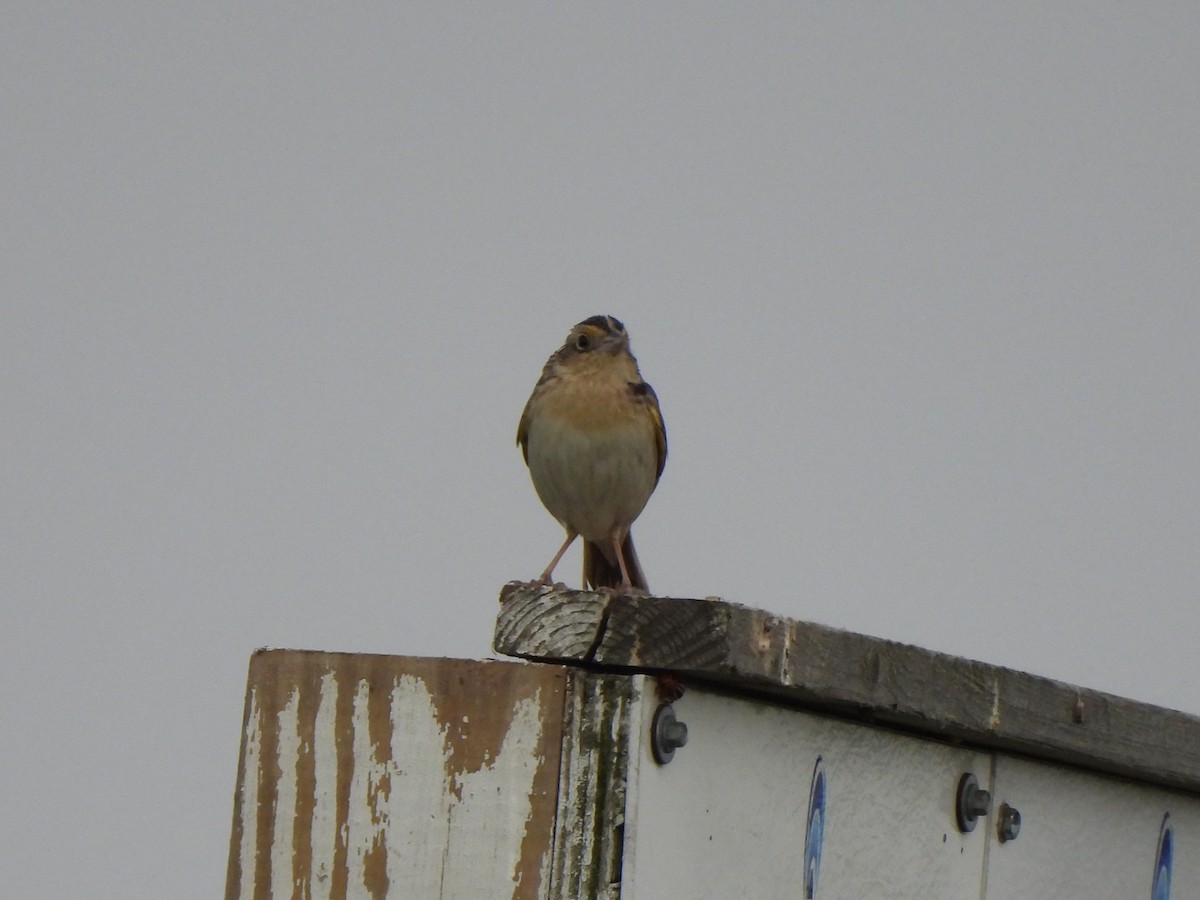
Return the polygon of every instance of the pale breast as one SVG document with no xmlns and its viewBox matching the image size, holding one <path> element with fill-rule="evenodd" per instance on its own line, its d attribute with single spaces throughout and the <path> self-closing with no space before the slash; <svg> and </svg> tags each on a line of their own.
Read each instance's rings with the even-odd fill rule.
<svg viewBox="0 0 1200 900">
<path fill-rule="evenodd" d="M 605 542 L 616 528 L 629 526 L 641 512 L 655 487 L 657 472 L 657 450 L 654 421 L 648 410 L 630 396 L 627 378 L 591 380 L 584 390 L 568 382 L 558 384 L 530 424 L 527 441 L 528 462 L 532 480 L 544 505 L 561 523 L 593 541 Z"/>
</svg>

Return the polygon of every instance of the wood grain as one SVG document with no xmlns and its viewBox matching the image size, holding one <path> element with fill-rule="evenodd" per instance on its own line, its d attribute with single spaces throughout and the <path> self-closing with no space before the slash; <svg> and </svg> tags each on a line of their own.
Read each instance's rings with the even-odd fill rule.
<svg viewBox="0 0 1200 900">
<path fill-rule="evenodd" d="M 621 670 L 668 672 L 742 693 L 753 693 L 795 706 L 863 719 L 933 738 L 1019 754 L 1200 793 L 1200 718 L 1018 671 L 771 614 L 718 599 L 705 600 L 620 596 L 511 582 L 503 588 L 494 644 L 497 652 L 516 657 Z"/>
</svg>

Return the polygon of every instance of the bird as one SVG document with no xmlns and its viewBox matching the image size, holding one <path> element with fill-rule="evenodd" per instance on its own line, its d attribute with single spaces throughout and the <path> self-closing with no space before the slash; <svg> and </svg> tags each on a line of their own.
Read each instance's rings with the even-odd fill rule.
<svg viewBox="0 0 1200 900">
<path fill-rule="evenodd" d="M 624 325 L 612 315 L 595 315 L 576 324 L 561 347 L 549 357 L 521 416 L 516 437 L 535 489 L 544 506 L 566 531 L 566 539 L 536 583 L 551 585 L 554 568 L 577 537 L 583 538 L 583 580 L 585 588 L 621 593 L 650 591 L 629 531 L 661 479 L 667 456 L 666 431 L 656 392 L 642 377 Z"/>
</svg>

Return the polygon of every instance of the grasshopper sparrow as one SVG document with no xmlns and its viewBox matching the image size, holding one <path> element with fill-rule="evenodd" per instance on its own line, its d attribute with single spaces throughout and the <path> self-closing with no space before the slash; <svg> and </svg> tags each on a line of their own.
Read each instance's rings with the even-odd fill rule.
<svg viewBox="0 0 1200 900">
<path fill-rule="evenodd" d="M 566 539 L 538 581 L 549 585 L 554 568 L 576 537 L 584 538 L 583 565 L 585 587 L 648 591 L 632 542 L 630 526 L 644 508 L 663 471 L 667 453 L 665 428 L 655 392 L 642 379 L 623 324 L 611 316 L 592 316 L 574 327 L 562 347 L 549 358 L 521 416 L 517 437 L 536 490 L 545 507 L 567 531 Z"/>
</svg>

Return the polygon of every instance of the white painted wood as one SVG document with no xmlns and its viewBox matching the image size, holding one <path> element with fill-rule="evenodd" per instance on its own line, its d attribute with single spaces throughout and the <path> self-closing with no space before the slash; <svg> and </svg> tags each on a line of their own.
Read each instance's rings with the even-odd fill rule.
<svg viewBox="0 0 1200 900">
<path fill-rule="evenodd" d="M 331 900 L 332 865 L 338 833 L 337 811 L 335 802 L 337 786 L 336 714 L 339 687 L 337 679 L 332 672 L 324 672 L 319 683 L 319 701 L 313 729 L 312 752 L 314 763 L 314 782 L 310 840 L 312 849 L 308 870 L 309 874 L 308 888 L 312 900 Z"/>
<path fill-rule="evenodd" d="M 384 811 L 377 807 L 379 783 L 386 772 L 386 761 L 382 761 L 376 756 L 369 732 L 370 685 L 362 679 L 354 687 L 352 725 L 352 763 L 346 831 L 347 855 L 347 900 L 366 900 L 369 896 L 366 883 L 366 857 L 382 837 Z M 429 715 L 426 709 L 420 712 Z"/>
<path fill-rule="evenodd" d="M 1176 900 L 1200 899 L 1200 798 L 1058 766 L 1002 756 L 997 760 L 996 801 L 1009 803 L 1021 812 L 1021 832 L 1015 840 L 1000 844 L 993 839 L 987 866 L 987 900 L 1014 900 L 1040 896 L 1057 900 L 1126 900 L 1130 898 L 1167 899 L 1152 897 L 1157 848 L 1165 816 L 1173 834 L 1174 851 L 1169 898 Z"/>
<path fill-rule="evenodd" d="M 820 758 L 826 782 L 826 810 L 816 896 L 822 900 L 837 898 L 907 898 L 961 900 L 980 896 L 987 827 L 962 836 L 954 824 L 954 796 L 962 772 L 973 770 L 986 785 L 990 770 L 989 755 L 751 700 L 724 696 L 692 687 L 673 707 L 690 732 L 688 742 L 667 766 L 659 766 L 652 758 L 647 735 L 656 702 L 652 692 L 642 694 L 642 719 L 627 810 L 623 900 L 699 900 L 736 897 L 803 897 L 805 845 L 813 770 Z"/>
<path fill-rule="evenodd" d="M 409 676 L 400 676 L 391 695 L 392 751 L 389 775 L 389 791 L 381 800 L 378 811 L 381 822 L 389 829 L 387 868 L 389 884 L 405 884 L 413 897 L 440 897 L 444 858 L 453 833 L 448 817 L 450 801 L 448 778 L 437 776 L 443 772 L 447 754 L 433 699 L 422 680 Z M 360 764 L 356 753 L 355 764 Z"/>
<path fill-rule="evenodd" d="M 477 770 L 461 772 L 450 783 L 458 793 L 457 803 L 445 797 L 449 810 L 449 834 L 446 844 L 440 896 L 448 898 L 467 898 L 487 896 L 511 897 L 518 885 L 514 878 L 527 825 L 533 814 L 530 799 L 537 768 L 543 761 L 537 752 L 542 736 L 542 722 L 539 716 L 541 697 L 517 701 L 512 711 L 512 720 L 498 753 Z"/>
<path fill-rule="evenodd" d="M 257 694 L 252 685 L 248 690 L 246 720 L 243 736 L 242 757 L 240 769 L 242 774 L 238 786 L 238 795 L 235 799 L 235 829 L 240 829 L 241 838 L 237 848 L 237 858 L 248 862 L 254 860 L 257 844 L 258 774 L 260 769 L 261 749 L 260 711 L 257 701 Z M 255 872 L 253 864 L 243 864 L 234 896 L 248 898 L 254 894 Z M 228 885 L 230 894 L 235 889 L 235 885 Z"/>
<path fill-rule="evenodd" d="M 278 736 L 276 756 L 281 775 L 276 798 L 276 807 L 285 810 L 295 810 L 297 797 L 296 773 L 300 750 L 300 738 L 298 730 L 298 713 L 299 691 L 293 690 L 283 708 L 276 717 L 276 731 Z M 294 891 L 292 857 L 294 843 L 295 815 L 275 815 L 272 840 L 271 896 L 276 897 L 290 897 Z"/>
<path fill-rule="evenodd" d="M 232 898 L 437 898 L 471 900 L 478 898 L 548 898 L 565 674 L 562 670 L 508 663 L 267 651 L 252 659 L 226 896 Z"/>
</svg>

